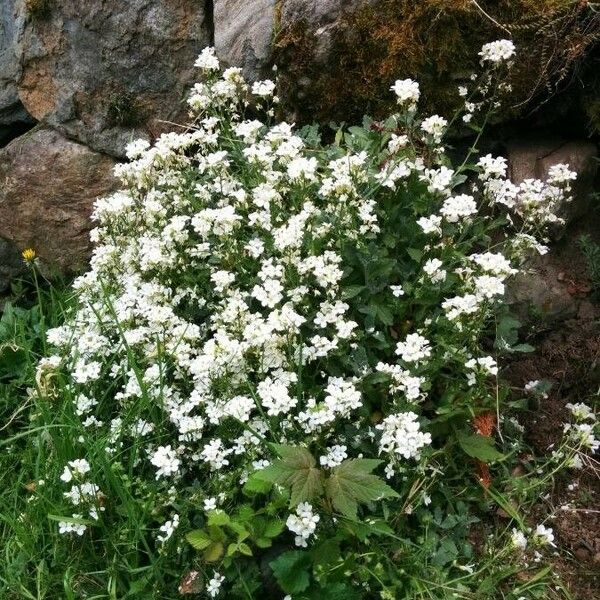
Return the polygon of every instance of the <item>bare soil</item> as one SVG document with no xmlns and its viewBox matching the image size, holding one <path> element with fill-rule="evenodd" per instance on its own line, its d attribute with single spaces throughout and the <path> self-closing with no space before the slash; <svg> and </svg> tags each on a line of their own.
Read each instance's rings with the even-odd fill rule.
<svg viewBox="0 0 600 600">
<path fill-rule="evenodd" d="M 569 413 L 566 403 L 584 402 L 598 406 L 598 394 L 600 387 L 600 298 L 594 297 L 585 262 L 577 243 L 580 235 L 587 233 L 600 243 L 600 210 L 593 217 L 575 225 L 545 260 L 550 267 L 548 272 L 553 274 L 573 299 L 573 318 L 556 323 L 539 323 L 529 341 L 537 350 L 533 353 L 520 356 L 506 366 L 505 374 L 512 385 L 521 390 L 529 380 L 548 379 L 554 384 L 546 399 L 540 400 L 536 409 L 522 420 L 526 433 L 526 440 L 539 455 L 549 454 L 562 437 L 564 423 L 568 421 Z M 558 480 L 548 495 L 540 500 L 530 515 L 532 526 L 550 515 L 556 515 L 551 520 L 558 551 L 552 561 L 554 569 L 568 585 L 574 597 L 580 600 L 600 599 L 600 461 L 598 455 L 587 460 L 583 469 L 570 471 L 567 479 Z"/>
</svg>

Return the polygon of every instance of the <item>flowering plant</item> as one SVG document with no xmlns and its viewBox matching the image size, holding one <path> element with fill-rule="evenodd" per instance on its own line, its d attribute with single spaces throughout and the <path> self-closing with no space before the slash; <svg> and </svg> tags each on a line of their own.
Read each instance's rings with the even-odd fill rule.
<svg viewBox="0 0 600 600">
<path fill-rule="evenodd" d="M 79 305 L 64 325 L 47 332 L 56 353 L 39 365 L 40 395 L 65 401 L 69 430 L 68 463 L 50 462 L 63 483 L 59 530 L 82 543 L 103 541 L 107 563 L 123 553 L 123 538 L 136 538 L 127 560 L 150 575 L 135 588 L 168 597 L 176 594 L 173 573 L 187 573 L 179 585 L 179 593 L 246 599 L 260 589 L 291 598 L 393 598 L 416 592 L 415 583 L 398 565 L 419 539 L 433 561 L 423 572 L 436 580 L 436 569 L 462 570 L 473 554 L 464 540 L 470 502 L 482 500 L 492 462 L 501 472 L 506 450 L 493 441 L 506 400 L 498 385 L 498 354 L 520 350 L 501 322 L 506 283 L 530 252 L 542 252 L 545 227 L 558 219 L 554 209 L 567 199 L 573 174 L 565 164 L 553 168 L 547 181 L 526 181 L 516 186 L 506 179 L 506 159 L 488 156 L 453 167 L 441 143 L 449 123 L 441 116 L 418 116 L 419 84 L 408 79 L 393 84 L 399 111 L 384 121 L 336 131 L 333 143 L 323 143 L 318 129 L 276 122 L 276 86 L 271 80 L 248 84 L 236 67 L 221 71 L 213 50 L 205 49 L 196 64 L 203 76 L 189 97 L 193 125 L 181 132 L 162 135 L 153 146 L 139 139 L 128 146 L 129 163 L 116 167 L 124 190 L 95 204 L 91 269 L 74 283 Z M 495 105 L 488 97 L 514 49 L 506 41 L 485 46 L 481 54 L 485 72 L 465 91 L 467 114 L 490 113 Z M 457 503 L 450 499 L 465 482 L 465 463 L 481 484 Z M 486 432 L 473 425 L 483 418 L 491 424 Z"/>
</svg>

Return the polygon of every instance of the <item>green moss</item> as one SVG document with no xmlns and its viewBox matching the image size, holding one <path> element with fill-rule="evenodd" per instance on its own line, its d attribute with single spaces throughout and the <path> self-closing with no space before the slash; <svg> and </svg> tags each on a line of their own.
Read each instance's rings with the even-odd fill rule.
<svg viewBox="0 0 600 600">
<path fill-rule="evenodd" d="M 32 19 L 36 20 L 40 20 L 47 19 L 51 14 L 52 9 L 53 5 L 53 0 L 26 0 L 25 4 L 27 12 Z"/>
<path fill-rule="evenodd" d="M 428 103 L 423 108 L 428 111 L 450 113 L 458 104 L 457 85 L 477 68 L 477 52 L 483 43 L 502 37 L 512 37 L 519 50 L 518 60 L 513 73 L 512 116 L 519 115 L 571 83 L 571 75 L 580 68 L 591 48 L 600 41 L 600 15 L 580 0 L 480 0 L 477 4 L 471 0 L 382 0 L 344 15 L 332 35 L 332 45 L 324 65 L 314 55 L 318 45 L 315 33 L 306 21 L 287 23 L 276 35 L 276 62 L 282 67 L 281 92 L 284 103 L 302 121 L 317 117 L 321 120 L 352 120 L 366 113 L 378 116 L 389 111 L 392 99 L 388 88 L 396 78 L 411 77 L 419 80 Z"/>
<path fill-rule="evenodd" d="M 110 124 L 125 127 L 134 127 L 145 121 L 146 117 L 143 107 L 136 96 L 129 92 L 115 92 L 109 97 L 107 111 L 107 118 Z"/>
</svg>

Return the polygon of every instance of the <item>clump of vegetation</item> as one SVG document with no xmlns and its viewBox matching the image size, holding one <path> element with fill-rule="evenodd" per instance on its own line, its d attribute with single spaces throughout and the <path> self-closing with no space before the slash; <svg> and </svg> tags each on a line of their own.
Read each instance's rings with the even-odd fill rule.
<svg viewBox="0 0 600 600">
<path fill-rule="evenodd" d="M 121 91 L 112 93 L 108 100 L 107 113 L 107 117 L 110 124 L 125 127 L 134 127 L 144 122 L 146 118 L 145 112 L 143 107 L 136 95 L 130 92 Z"/>
<path fill-rule="evenodd" d="M 586 261 L 587 268 L 590 278 L 593 291 L 596 295 L 600 293 L 600 244 L 593 241 L 589 235 L 580 236 L 579 243 L 580 247 Z"/>
<path fill-rule="evenodd" d="M 477 68 L 477 50 L 486 39 L 499 34 L 510 35 L 522 51 L 516 62 L 510 81 L 513 88 L 510 105 L 505 103 L 505 116 L 522 115 L 564 89 L 579 85 L 578 81 L 584 76 L 585 82 L 581 89 L 589 89 L 598 79 L 597 64 L 585 69 L 585 59 L 600 40 L 600 12 L 590 3 L 577 0 L 427 0 L 384 0 L 376 3 L 367 3 L 345 14 L 332 34 L 331 47 L 326 53 L 328 61 L 324 65 L 315 54 L 319 44 L 316 33 L 309 23 L 301 20 L 285 24 L 278 32 L 276 39 L 276 60 L 284 73 L 282 96 L 285 106 L 294 108 L 301 120 L 310 120 L 316 115 L 322 121 L 347 119 L 349 115 L 356 117 L 366 112 L 380 116 L 389 111 L 390 104 L 385 86 L 392 78 L 419 76 L 425 92 L 426 110 L 451 114 L 458 105 L 456 90 Z"/>
<path fill-rule="evenodd" d="M 401 78 L 391 85 L 397 109 L 383 120 L 365 118 L 361 126 L 337 129 L 332 143 L 323 142 L 317 125 L 297 131 L 290 123 L 274 121 L 276 83 L 268 80 L 249 85 L 235 67 L 222 72 L 213 49 L 204 49 L 196 64 L 203 76 L 188 98 L 194 121 L 184 132 L 164 134 L 153 146 L 141 139 L 127 146 L 129 162 L 115 167 L 124 190 L 95 203 L 92 268 L 73 284 L 76 301 L 59 327 L 45 310 L 34 252 L 24 254 L 38 294 L 41 358 L 34 370 L 36 351 L 28 351 L 21 387 L 27 404 L 3 445 L 22 458 L 22 468 L 5 470 L 0 509 L 4 528 L 1 540 L 0 592 L 30 598 L 178 598 L 182 595 L 233 599 L 429 599 L 526 600 L 569 597 L 542 561 L 553 548 L 554 533 L 547 520 L 527 521 L 527 509 L 559 473 L 579 465 L 600 446 L 594 412 L 583 403 L 572 404 L 563 439 L 546 460 L 532 457 L 515 416 L 526 404 L 521 396 L 546 393 L 543 382 L 531 381 L 513 398 L 500 372 L 501 357 L 532 350 L 518 341 L 519 323 L 509 315 L 504 300 L 505 286 L 531 252 L 544 252 L 545 231 L 556 220 L 555 209 L 568 198 L 574 174 L 565 164 L 552 166 L 545 181 L 508 182 L 505 158 L 469 154 L 454 166 L 443 145 L 450 122 L 438 115 L 420 116 L 420 84 Z M 455 118 L 480 129 L 491 117 L 516 48 L 510 40 L 498 40 L 481 48 L 482 71 L 461 90 L 465 109 Z M 7 348 L 25 343 L 8 328 Z M 492 517 L 500 508 L 507 519 L 498 527 Z M 476 526 L 481 533 L 478 545 L 470 536 Z"/>
<path fill-rule="evenodd" d="M 28 13 L 32 19 L 36 20 L 40 20 L 47 19 L 51 14 L 54 2 L 54 0 L 26 0 L 25 5 Z"/>
</svg>

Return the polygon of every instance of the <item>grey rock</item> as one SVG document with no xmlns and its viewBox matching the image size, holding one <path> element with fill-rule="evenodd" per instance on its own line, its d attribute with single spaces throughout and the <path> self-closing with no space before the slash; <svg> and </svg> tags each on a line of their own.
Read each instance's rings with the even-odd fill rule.
<svg viewBox="0 0 600 600">
<path fill-rule="evenodd" d="M 123 156 L 126 144 L 135 137 L 153 138 L 164 131 L 174 128 L 172 122 L 185 123 L 187 114 L 185 99 L 188 89 L 198 76 L 193 64 L 201 49 L 210 43 L 209 21 L 205 17 L 205 3 L 193 0 L 63 0 L 53 5 L 51 14 L 43 20 L 28 20 L 21 38 L 22 54 L 22 72 L 19 84 L 19 94 L 24 106 L 32 116 L 93 149 L 116 156 Z"/>
<path fill-rule="evenodd" d="M 25 23 L 24 8 L 22 0 L 3 0 L 0 4 L 0 145 L 4 139 L 11 137 L 11 129 L 14 124 L 33 123 L 33 119 L 24 108 L 19 98 L 17 86 L 17 82 L 20 76 L 20 48 L 19 41 Z"/>
<path fill-rule="evenodd" d="M 11 281 L 25 272 L 26 268 L 20 252 L 16 246 L 7 240 L 0 238 L 0 294 L 4 293 L 9 289 Z"/>
<path fill-rule="evenodd" d="M 249 80 L 254 81 L 267 76 L 275 25 L 275 18 L 276 0 L 255 0 L 251 3 L 247 0 L 214 0 L 214 43 L 216 53 L 222 63 L 227 66 L 239 66 L 243 68 L 244 76 Z"/>
<path fill-rule="evenodd" d="M 512 141 L 507 144 L 507 155 L 509 166 L 509 176 L 513 182 L 519 183 L 528 178 L 535 178 L 544 180 L 550 167 L 559 163 L 568 163 L 571 169 L 577 172 L 578 176 L 573 186 L 573 200 L 561 206 L 560 215 L 565 221 L 564 226 L 556 227 L 552 233 L 553 239 L 559 239 L 569 224 L 586 213 L 590 207 L 598 165 L 598 149 L 595 143 L 585 140 L 568 141 L 550 138 L 536 138 Z"/>
<path fill-rule="evenodd" d="M 509 284 L 507 290 L 507 300 L 512 309 L 522 322 L 540 321 L 547 324 L 573 317 L 577 314 L 578 308 L 577 302 L 560 283 L 555 281 L 546 273 L 534 270 L 516 276 Z"/>
</svg>

